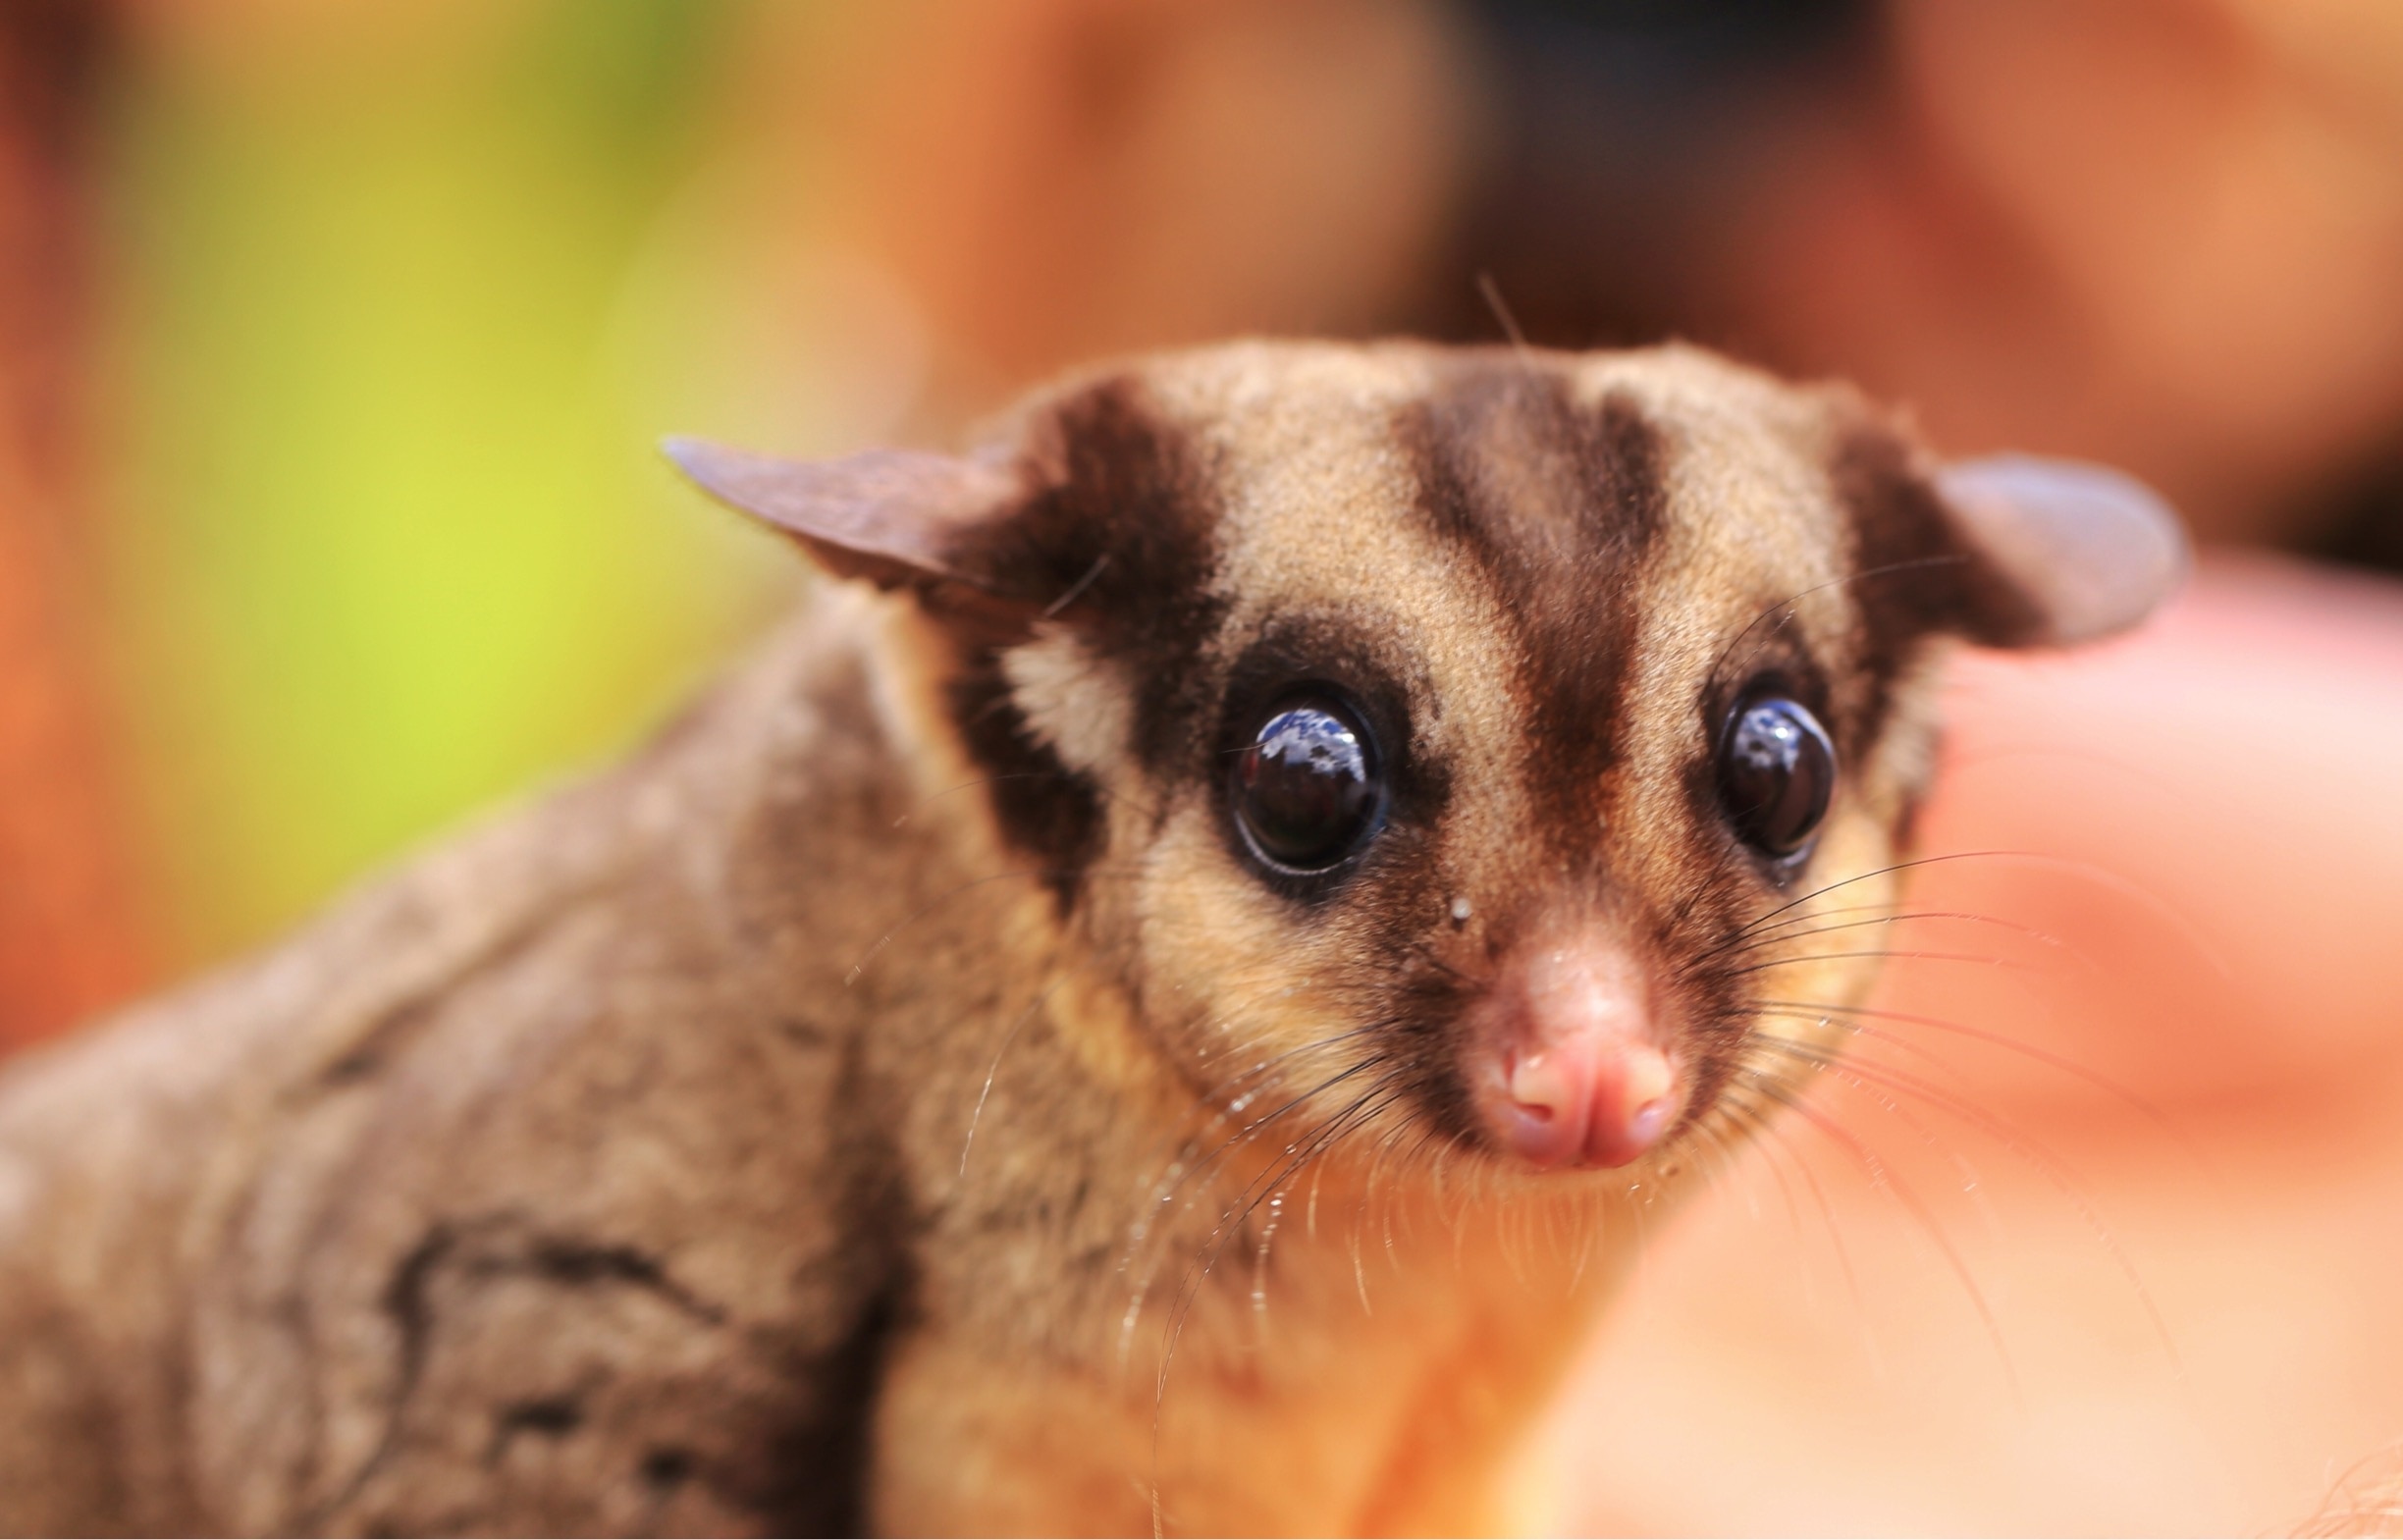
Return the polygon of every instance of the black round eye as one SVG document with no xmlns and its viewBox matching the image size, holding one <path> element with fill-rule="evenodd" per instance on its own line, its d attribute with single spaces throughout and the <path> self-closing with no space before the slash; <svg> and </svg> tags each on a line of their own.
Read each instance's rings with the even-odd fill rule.
<svg viewBox="0 0 2403 1540">
<path fill-rule="evenodd" d="M 1382 803 L 1382 787 L 1370 737 L 1347 710 L 1329 701 L 1313 700 L 1281 707 L 1260 723 L 1253 742 L 1236 756 L 1231 778 L 1231 796 L 1236 818 L 1254 851 L 1267 864 L 1308 874 L 1328 870 L 1353 853 L 1372 830 Z"/>
<path fill-rule="evenodd" d="M 1740 835 L 1757 850 L 1774 857 L 1789 857 L 1805 847 L 1829 808 L 1835 777 L 1835 752 L 1826 732 L 1808 710 L 1789 698 L 1769 696 L 1749 700 L 1730 719 L 1720 752 L 1717 777 L 1723 806 Z"/>
</svg>

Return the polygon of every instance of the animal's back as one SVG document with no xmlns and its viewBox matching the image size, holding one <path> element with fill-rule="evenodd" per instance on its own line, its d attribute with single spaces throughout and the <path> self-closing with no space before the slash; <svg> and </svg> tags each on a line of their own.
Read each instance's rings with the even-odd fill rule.
<svg viewBox="0 0 2403 1540">
<path fill-rule="evenodd" d="M 880 921 L 879 884 L 840 880 L 908 803 L 857 637 L 866 608 L 847 596 L 822 610 L 627 767 L 430 857 L 348 901 L 294 944 L 13 1067 L 0 1089 L 0 1525 L 15 1531 L 743 1530 L 855 1525 L 860 1410 L 891 1284 L 873 1139 L 847 1128 L 843 1091 L 855 1040 L 841 978 Z M 768 884 L 742 857 L 770 845 L 832 881 Z"/>
</svg>

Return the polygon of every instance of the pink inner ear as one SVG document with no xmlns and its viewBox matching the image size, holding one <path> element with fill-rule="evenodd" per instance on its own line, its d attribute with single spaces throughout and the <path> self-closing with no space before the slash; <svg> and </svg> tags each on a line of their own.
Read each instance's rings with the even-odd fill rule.
<svg viewBox="0 0 2403 1540">
<path fill-rule="evenodd" d="M 828 568 L 842 575 L 868 578 L 887 587 L 934 580 L 996 593 L 992 575 L 963 569 L 953 561 L 963 532 L 1002 516 L 1025 501 L 1025 489 L 1019 476 L 997 465 L 974 459 L 909 451 L 872 451 L 827 461 L 790 461 L 683 437 L 664 439 L 662 449 L 683 473 L 714 498 L 804 541 Z"/>
<path fill-rule="evenodd" d="M 2075 644 L 2127 630 L 2148 615 L 2182 580 L 2189 563 L 2188 544 L 2176 516 L 2157 495 L 2133 478 L 2102 466 L 2017 455 L 2003 455 L 1948 465 L 1938 473 L 1938 486 L 1961 535 L 2002 570 L 2042 611 L 2048 624 L 2036 641 L 2054 645 Z"/>
</svg>

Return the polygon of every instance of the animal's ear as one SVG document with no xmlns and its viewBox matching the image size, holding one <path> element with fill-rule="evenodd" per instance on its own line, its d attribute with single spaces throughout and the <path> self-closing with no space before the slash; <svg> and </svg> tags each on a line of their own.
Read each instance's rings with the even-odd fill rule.
<svg viewBox="0 0 2403 1540">
<path fill-rule="evenodd" d="M 1977 640 L 2010 646 L 2064 646 L 2106 637 L 2136 625 L 2180 583 L 2189 563 L 2187 541 L 2169 506 L 2143 484 L 2119 472 L 2089 464 L 2017 455 L 2003 455 L 1943 465 L 1933 480 L 1955 538 L 1992 567 L 2025 603 L 2007 622 L 1973 629 Z"/>
<path fill-rule="evenodd" d="M 885 589 L 910 588 L 931 611 L 948 619 L 1018 629 L 1045 611 L 1046 596 L 1025 592 L 981 555 L 994 550 L 993 532 L 1025 507 L 1032 492 L 1021 470 L 1009 461 L 900 451 L 873 451 L 825 461 L 791 461 L 686 438 L 668 438 L 661 447 L 683 473 L 712 497 L 799 540 L 832 574 L 869 580 Z"/>
</svg>

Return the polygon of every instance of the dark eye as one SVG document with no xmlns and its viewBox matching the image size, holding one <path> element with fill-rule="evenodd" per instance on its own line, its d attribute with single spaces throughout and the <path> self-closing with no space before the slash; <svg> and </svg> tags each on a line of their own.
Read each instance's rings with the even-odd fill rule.
<svg viewBox="0 0 2403 1540">
<path fill-rule="evenodd" d="M 1805 847 L 1829 808 L 1835 777 L 1835 753 L 1827 734 L 1809 711 L 1789 698 L 1768 696 L 1751 699 L 1731 717 L 1720 752 L 1717 782 L 1725 811 L 1741 836 L 1754 848 L 1773 857 L 1790 856 Z"/>
<path fill-rule="evenodd" d="M 1278 708 L 1259 725 L 1253 742 L 1236 757 L 1230 783 L 1235 817 L 1254 851 L 1267 864 L 1308 874 L 1328 870 L 1353 853 L 1372 830 L 1382 803 L 1382 786 L 1369 735 L 1348 710 L 1330 701 L 1310 700 Z"/>
</svg>

